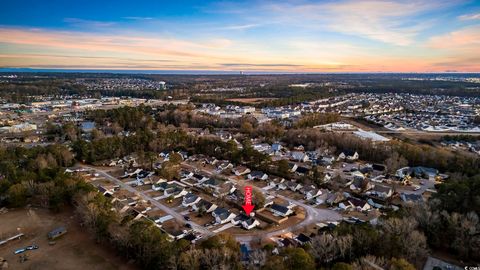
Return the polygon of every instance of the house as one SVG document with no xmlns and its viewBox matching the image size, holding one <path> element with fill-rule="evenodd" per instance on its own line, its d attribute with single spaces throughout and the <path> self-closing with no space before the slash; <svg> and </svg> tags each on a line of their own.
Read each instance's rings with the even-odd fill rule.
<svg viewBox="0 0 480 270">
<path fill-rule="evenodd" d="M 159 156 L 165 159 L 166 160 L 168 160 L 170 155 L 170 152 L 168 151 L 161 151 L 163 152 L 159 153 Z"/>
<path fill-rule="evenodd" d="M 201 183 L 201 187 L 202 186 L 206 188 L 216 189 L 224 182 L 220 180 L 215 178 L 211 178 Z"/>
<path fill-rule="evenodd" d="M 296 241 L 292 239 L 287 237 L 288 238 L 284 238 L 280 241 L 279 246 L 284 247 L 293 247 L 297 246 L 297 242 Z"/>
<path fill-rule="evenodd" d="M 266 180 L 268 179 L 268 175 L 267 174 L 260 171 L 253 171 L 247 175 L 247 178 L 251 180 Z"/>
<path fill-rule="evenodd" d="M 338 192 L 334 193 L 328 193 L 328 195 L 325 201 L 325 203 L 329 205 L 333 205 L 338 203 L 344 200 L 345 198 L 345 197 L 342 193 Z"/>
<path fill-rule="evenodd" d="M 318 196 L 322 195 L 322 190 L 320 189 L 315 188 L 310 190 L 303 194 L 306 195 L 303 197 L 307 200 L 310 200 Z"/>
<path fill-rule="evenodd" d="M 195 243 L 195 241 L 197 238 L 197 236 L 195 234 L 191 233 L 187 234 L 184 238 L 183 236 L 183 239 L 188 241 L 192 243 Z"/>
<path fill-rule="evenodd" d="M 184 230 L 170 230 L 172 231 L 166 232 L 169 236 L 175 240 L 179 240 L 183 238 L 187 235 L 187 232 Z"/>
<path fill-rule="evenodd" d="M 270 206 L 270 211 L 275 215 L 279 216 L 286 217 L 293 213 L 293 211 L 289 208 L 285 206 L 278 204 L 275 203 Z"/>
<path fill-rule="evenodd" d="M 221 140 L 226 141 L 233 139 L 233 138 L 232 134 L 226 131 L 217 131 L 215 135 L 219 137 L 220 137 Z"/>
<path fill-rule="evenodd" d="M 305 152 L 297 151 L 293 151 L 289 153 L 292 160 L 296 161 L 303 162 L 309 161 L 309 157 L 308 156 Z"/>
<path fill-rule="evenodd" d="M 216 158 L 212 157 L 207 157 L 204 159 L 204 163 L 207 164 L 214 165 L 218 163 L 219 162 Z"/>
<path fill-rule="evenodd" d="M 393 194 L 393 188 L 389 186 L 379 185 L 380 184 L 375 184 L 374 188 L 369 193 L 369 195 L 375 196 L 379 198 L 384 199 L 390 198 Z"/>
<path fill-rule="evenodd" d="M 362 191 L 366 191 L 371 190 L 374 186 L 368 179 L 356 178 L 354 178 L 353 182 L 349 185 L 350 190 L 359 192 Z"/>
<path fill-rule="evenodd" d="M 228 210 L 224 208 L 216 208 L 212 213 L 212 215 L 215 219 L 216 223 L 221 224 L 223 224 L 231 221 L 237 216 Z"/>
<path fill-rule="evenodd" d="M 192 193 L 187 193 L 183 198 L 182 205 L 185 207 L 189 207 L 197 203 L 198 203 L 201 199 L 202 198 Z"/>
<path fill-rule="evenodd" d="M 261 144 L 256 144 L 252 145 L 253 149 L 254 149 L 259 152 L 264 153 L 270 150 L 271 148 L 271 146 L 269 144 L 265 143 L 259 143 Z"/>
<path fill-rule="evenodd" d="M 127 201 L 128 206 L 133 206 L 137 205 L 137 203 L 138 199 L 134 198 L 128 198 Z"/>
<path fill-rule="evenodd" d="M 326 183 L 330 181 L 333 177 L 333 174 L 329 172 L 326 172 L 324 176 L 323 181 Z"/>
<path fill-rule="evenodd" d="M 277 190 L 286 190 L 287 188 L 286 181 L 284 180 L 279 181 L 281 182 L 273 182 L 274 186 L 275 184 L 277 188 Z"/>
<path fill-rule="evenodd" d="M 215 178 L 211 178 L 201 184 L 204 188 L 208 188 L 213 190 L 213 195 L 216 197 L 220 197 L 233 193 L 236 189 L 235 185 L 234 184 L 230 182 L 226 182 L 219 180 Z"/>
<path fill-rule="evenodd" d="M 310 191 L 315 189 L 315 186 L 313 185 L 306 185 L 302 187 L 299 191 L 300 193 L 305 195 L 306 193 L 310 192 Z"/>
<path fill-rule="evenodd" d="M 272 150 L 274 154 L 277 154 L 282 148 L 282 146 L 278 143 L 273 143 L 271 147 Z"/>
<path fill-rule="evenodd" d="M 97 186 L 98 192 L 102 194 L 104 196 L 109 197 L 113 196 L 113 191 L 105 188 L 104 187 L 100 185 L 101 186 Z"/>
<path fill-rule="evenodd" d="M 232 221 L 233 224 L 242 226 L 244 229 L 249 230 L 254 228 L 260 224 L 257 220 L 252 217 L 246 215 L 242 213 L 242 214 L 237 215 Z"/>
<path fill-rule="evenodd" d="M 292 191 L 296 192 L 297 191 L 301 189 L 302 187 L 303 186 L 299 183 L 297 183 L 293 181 L 285 181 L 283 184 L 289 189 Z"/>
<path fill-rule="evenodd" d="M 335 157 L 333 156 L 323 156 L 318 163 L 321 165 L 325 166 L 332 165 L 335 161 Z"/>
<path fill-rule="evenodd" d="M 225 182 L 221 184 L 221 185 L 214 189 L 213 196 L 219 198 L 217 197 L 222 197 L 231 194 L 236 191 L 236 188 L 234 184 L 230 182 Z"/>
<path fill-rule="evenodd" d="M 201 200 L 192 206 L 192 210 L 197 212 L 200 211 L 204 211 L 207 213 L 209 213 L 213 211 L 217 208 L 217 205 L 203 199 L 201 199 Z"/>
<path fill-rule="evenodd" d="M 130 172 L 125 171 L 124 175 L 119 178 L 121 178 L 136 177 L 138 173 L 142 171 L 141 169 L 136 169 L 135 171 L 128 173 Z"/>
<path fill-rule="evenodd" d="M 143 215 L 147 213 L 147 212 L 151 210 L 151 207 L 144 203 L 140 203 L 142 204 L 138 204 L 132 208 L 134 208 L 134 210 Z"/>
<path fill-rule="evenodd" d="M 362 167 L 359 171 L 363 174 L 366 174 L 364 175 L 372 173 L 374 171 L 372 165 L 368 164 L 367 165 Z"/>
<path fill-rule="evenodd" d="M 175 185 L 171 187 L 166 189 L 163 191 L 163 195 L 167 197 L 173 196 L 174 199 L 179 198 L 184 196 L 189 192 L 185 189 L 186 188 L 176 184 Z"/>
<path fill-rule="evenodd" d="M 178 151 L 177 153 L 181 156 L 182 160 L 184 160 L 188 159 L 188 153 L 185 151 Z"/>
<path fill-rule="evenodd" d="M 195 173 L 190 177 L 199 183 L 205 182 L 206 181 L 210 179 L 206 176 Z"/>
<path fill-rule="evenodd" d="M 186 170 L 182 170 L 180 173 L 181 179 L 183 180 L 188 179 L 194 176 L 194 173 Z"/>
<path fill-rule="evenodd" d="M 242 221 L 241 224 L 244 229 L 249 230 L 254 228 L 261 224 L 259 222 L 259 221 L 253 218 L 249 218 L 249 219 Z"/>
<path fill-rule="evenodd" d="M 152 190 L 159 191 L 165 191 L 167 189 L 175 187 L 176 184 L 172 182 L 157 182 L 156 184 L 152 184 Z"/>
<path fill-rule="evenodd" d="M 311 243 L 312 239 L 308 236 L 302 233 L 300 234 L 296 237 L 295 238 L 295 239 L 299 244 L 304 245 Z"/>
<path fill-rule="evenodd" d="M 358 160 L 359 156 L 358 152 L 354 151 L 350 151 L 348 150 L 343 152 L 338 156 L 337 160 L 345 160 L 351 162 Z"/>
<path fill-rule="evenodd" d="M 137 175 L 137 180 L 140 179 L 148 178 L 152 176 L 153 174 L 154 176 L 154 172 L 150 172 L 145 170 L 140 171 Z"/>
<path fill-rule="evenodd" d="M 352 162 L 357 160 L 359 159 L 359 155 L 358 152 L 355 151 L 352 155 L 352 153 L 347 154 L 346 159 L 348 162 Z"/>
<path fill-rule="evenodd" d="M 358 211 L 365 211 L 371 209 L 371 206 L 366 201 L 352 197 L 350 198 L 348 198 L 345 204 L 346 205 L 346 209 L 350 208 L 350 207 Z"/>
<path fill-rule="evenodd" d="M 228 161 L 222 161 L 217 164 L 217 166 L 216 171 L 218 172 L 222 172 L 228 169 L 232 169 L 233 168 L 233 164 Z"/>
<path fill-rule="evenodd" d="M 289 168 L 289 171 L 293 173 L 294 172 L 297 170 L 298 166 L 297 164 L 293 162 L 289 162 L 288 164 Z"/>
<path fill-rule="evenodd" d="M 310 169 L 306 167 L 302 166 L 298 166 L 296 170 L 296 173 L 303 176 L 304 175 L 308 175 L 310 173 Z"/>
<path fill-rule="evenodd" d="M 251 172 L 252 171 L 248 168 L 244 166 L 238 166 L 233 169 L 233 173 L 237 176 L 239 176 L 247 174 Z"/>
<path fill-rule="evenodd" d="M 321 194 L 316 196 L 315 195 L 313 202 L 318 205 L 325 204 L 328 197 L 331 193 L 330 191 L 325 189 L 322 189 L 320 190 Z"/>
</svg>

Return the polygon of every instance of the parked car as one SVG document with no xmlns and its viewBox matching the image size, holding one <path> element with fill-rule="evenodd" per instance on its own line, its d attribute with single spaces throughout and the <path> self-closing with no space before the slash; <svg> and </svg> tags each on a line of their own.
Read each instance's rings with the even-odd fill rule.
<svg viewBox="0 0 480 270">
<path fill-rule="evenodd" d="M 186 216 L 185 214 L 184 219 L 188 221 L 190 220 L 190 217 L 187 215 Z"/>
<path fill-rule="evenodd" d="M 18 249 L 14 251 L 14 254 L 19 254 L 23 253 L 28 250 L 34 250 L 40 248 L 36 245 L 32 245 L 28 246 L 24 248 Z"/>
</svg>

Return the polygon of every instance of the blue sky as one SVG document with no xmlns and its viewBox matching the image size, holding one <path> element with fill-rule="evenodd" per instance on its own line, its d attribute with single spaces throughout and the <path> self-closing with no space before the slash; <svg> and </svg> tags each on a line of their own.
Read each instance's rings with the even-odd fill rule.
<svg viewBox="0 0 480 270">
<path fill-rule="evenodd" d="M 374 0 L 318 1 L 100 1 L 38 1 L 2 1 L 0 13 L 0 67 L 124 69 L 283 71 L 296 72 L 371 72 L 382 71 L 399 72 L 480 71 L 480 1 L 432 1 L 420 0 L 386 1 Z"/>
</svg>

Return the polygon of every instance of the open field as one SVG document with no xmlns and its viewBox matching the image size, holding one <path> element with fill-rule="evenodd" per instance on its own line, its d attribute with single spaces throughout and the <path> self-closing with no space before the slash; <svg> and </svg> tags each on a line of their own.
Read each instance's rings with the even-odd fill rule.
<svg viewBox="0 0 480 270">
<path fill-rule="evenodd" d="M 81 227 L 71 211 L 64 211 L 60 213 L 53 213 L 48 210 L 31 208 L 29 209 L 17 209 L 11 210 L 7 213 L 0 215 L 1 224 L 0 229 L 0 235 L 2 239 L 19 232 L 26 234 L 20 240 L 14 240 L 0 247 L 0 257 L 4 257 L 8 261 L 9 269 L 47 269 L 49 270 L 60 269 L 84 270 L 82 269 L 97 270 L 120 269 L 124 270 L 137 269 L 134 265 L 128 263 L 126 260 L 115 255 L 113 250 L 95 243 L 95 240 Z M 69 232 L 55 241 L 55 245 L 49 245 L 49 241 L 46 236 L 48 232 L 59 226 L 65 226 Z M 28 256 L 28 260 L 22 263 L 19 262 L 19 255 L 14 255 L 15 250 L 33 244 L 38 245 L 40 249 L 28 251 L 24 253 Z"/>
</svg>

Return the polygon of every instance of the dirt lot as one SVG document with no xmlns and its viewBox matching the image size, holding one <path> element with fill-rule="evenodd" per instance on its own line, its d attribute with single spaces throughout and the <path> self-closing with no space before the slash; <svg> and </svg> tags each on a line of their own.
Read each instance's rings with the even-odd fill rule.
<svg viewBox="0 0 480 270">
<path fill-rule="evenodd" d="M 110 250 L 103 246 L 98 245 L 79 225 L 72 215 L 70 211 L 54 214 L 47 209 L 23 209 L 11 210 L 7 213 L 0 215 L 1 224 L 0 229 L 0 237 L 3 239 L 14 234 L 18 231 L 24 233 L 24 237 L 18 240 L 14 240 L 0 247 L 0 256 L 8 260 L 9 269 L 65 269 L 80 270 L 87 269 L 91 270 L 116 269 L 121 269 L 125 270 L 137 268 L 123 259 L 115 255 L 113 250 Z M 58 226 L 65 226 L 69 232 L 57 240 L 55 245 L 49 245 L 47 237 L 47 233 Z M 19 262 L 19 255 L 13 255 L 15 250 L 33 244 L 39 245 L 39 249 L 26 252 L 28 260 L 22 263 Z"/>
</svg>

